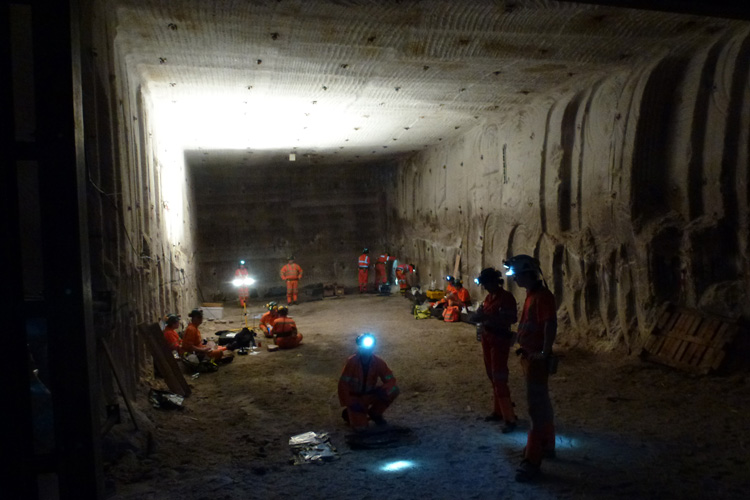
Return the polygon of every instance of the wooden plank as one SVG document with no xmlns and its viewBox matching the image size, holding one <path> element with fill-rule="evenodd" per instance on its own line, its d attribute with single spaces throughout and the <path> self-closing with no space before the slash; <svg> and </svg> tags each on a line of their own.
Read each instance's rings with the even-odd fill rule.
<svg viewBox="0 0 750 500">
<path fill-rule="evenodd" d="M 666 325 L 665 330 L 666 331 L 670 331 L 674 326 L 679 319 L 680 319 L 681 315 L 678 311 L 674 311 L 672 315 Z"/>
<path fill-rule="evenodd" d="M 179 366 L 171 353 L 165 345 L 164 340 L 163 333 L 158 323 L 145 323 L 138 326 L 138 331 L 150 351 L 159 371 L 164 378 L 169 388 L 173 393 L 186 397 L 190 395 L 191 391 L 187 383 Z"/>
<path fill-rule="evenodd" d="M 681 361 L 687 364 L 692 366 L 694 363 L 694 359 L 696 355 L 696 351 L 697 351 L 699 347 L 697 344 L 690 342 L 683 357 Z"/>
<path fill-rule="evenodd" d="M 670 318 L 672 313 L 672 307 L 667 303 L 662 306 L 660 313 L 657 315 L 658 319 L 656 325 L 657 329 L 663 329 Z"/>
<path fill-rule="evenodd" d="M 689 347 L 695 345 L 690 342 L 686 341 L 683 341 L 678 348 L 675 353 L 673 357 L 674 360 L 678 362 L 682 362 L 682 359 L 685 353 L 688 348 Z"/>
<path fill-rule="evenodd" d="M 105 340 L 104 339 L 100 339 L 101 346 L 104 351 L 109 364 L 115 378 L 122 397 L 125 403 L 131 418 L 135 431 L 139 430 L 137 422 L 133 408 L 129 398 L 127 396 L 119 372 L 119 370 L 116 366 L 113 357 Z"/>
</svg>

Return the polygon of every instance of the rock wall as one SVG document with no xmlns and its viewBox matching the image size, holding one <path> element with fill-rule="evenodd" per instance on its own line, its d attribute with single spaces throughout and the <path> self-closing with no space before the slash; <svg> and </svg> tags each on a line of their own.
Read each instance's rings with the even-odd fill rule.
<svg viewBox="0 0 750 500">
<path fill-rule="evenodd" d="M 607 348 L 622 344 L 631 349 L 650 328 L 656 307 L 665 300 L 730 317 L 750 315 L 748 257 L 748 157 L 750 122 L 750 40 L 746 31 L 717 38 L 712 45 L 688 52 L 665 54 L 659 59 L 601 77 L 564 95 L 540 97 L 535 104 L 477 127 L 459 139 L 419 154 L 402 163 L 393 181 L 388 204 L 390 232 L 397 254 L 418 265 L 423 286 L 434 280 L 442 287 L 445 274 L 453 271 L 456 254 L 461 254 L 460 274 L 469 279 L 486 266 L 500 267 L 504 258 L 521 252 L 539 257 L 546 280 L 558 299 L 562 342 Z M 524 291 L 506 282 L 520 301 Z M 478 300 L 483 293 L 471 283 L 472 296 Z"/>
<path fill-rule="evenodd" d="M 191 194 L 187 185 L 182 158 L 155 154 L 158 144 L 151 139 L 153 126 L 149 121 L 150 98 L 140 87 L 137 75 L 118 54 L 112 10 L 104 2 L 84 2 L 82 6 L 83 90 L 85 140 L 88 181 L 87 203 L 89 210 L 90 247 L 96 335 L 106 340 L 111 350 L 115 352 L 128 389 L 133 390 L 140 370 L 149 374 L 150 357 L 136 332 L 138 323 L 158 321 L 167 312 L 181 313 L 185 319 L 188 311 L 197 304 L 197 286 L 191 226 L 195 224 L 189 211 Z M 105 364 L 102 372 L 104 391 L 112 393 L 111 373 Z"/>
<path fill-rule="evenodd" d="M 192 171 L 197 221 L 197 244 L 202 293 L 206 300 L 236 299 L 237 293 L 230 283 L 240 258 L 246 260 L 249 273 L 257 281 L 250 293 L 265 296 L 285 292 L 285 286 L 278 274 L 290 255 L 294 256 L 304 272 L 300 286 L 330 282 L 349 287 L 357 286 L 357 259 L 364 247 L 369 247 L 372 253 L 382 250 L 387 237 L 384 211 L 386 191 L 393 167 L 388 165 L 340 166 L 333 165 L 307 166 L 304 162 L 247 166 L 240 160 L 224 163 L 200 162 L 205 156 L 197 152 L 188 154 L 187 159 Z"/>
</svg>

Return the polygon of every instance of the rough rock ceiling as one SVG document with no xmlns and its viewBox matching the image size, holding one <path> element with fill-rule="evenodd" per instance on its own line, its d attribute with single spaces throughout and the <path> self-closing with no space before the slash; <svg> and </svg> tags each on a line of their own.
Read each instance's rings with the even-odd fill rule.
<svg viewBox="0 0 750 500">
<path fill-rule="evenodd" d="M 483 120 L 529 105 L 537 105 L 618 71 L 632 68 L 675 51 L 710 42 L 741 21 L 546 0 L 269 0 L 265 1 L 151 0 L 116 0 L 116 50 L 154 107 L 153 125 L 163 141 L 177 141 L 182 148 L 202 151 L 205 156 L 241 159 L 249 163 L 281 161 L 293 152 L 301 162 L 379 162 L 423 149 L 460 134 Z"/>
</svg>

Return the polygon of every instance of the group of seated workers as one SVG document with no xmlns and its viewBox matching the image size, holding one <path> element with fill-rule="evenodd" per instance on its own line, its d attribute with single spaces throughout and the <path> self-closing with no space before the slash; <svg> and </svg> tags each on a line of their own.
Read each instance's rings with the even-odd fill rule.
<svg viewBox="0 0 750 500">
<path fill-rule="evenodd" d="M 449 275 L 445 278 L 447 282 L 445 296 L 432 305 L 432 316 L 442 318 L 447 322 L 455 322 L 460 321 L 460 314 L 462 309 L 471 306 L 471 298 L 468 290 L 464 288 L 462 280 Z"/>
<path fill-rule="evenodd" d="M 268 338 L 273 338 L 275 343 L 281 349 L 290 349 L 296 347 L 301 343 L 303 336 L 298 332 L 296 323 L 292 318 L 288 316 L 288 307 L 284 306 L 279 306 L 273 301 L 266 304 L 267 312 L 261 317 L 259 327 L 263 333 Z"/>
</svg>

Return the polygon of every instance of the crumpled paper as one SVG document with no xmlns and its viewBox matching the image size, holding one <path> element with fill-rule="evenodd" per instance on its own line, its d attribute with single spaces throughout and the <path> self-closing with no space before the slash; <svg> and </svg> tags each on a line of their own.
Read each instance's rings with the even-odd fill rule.
<svg viewBox="0 0 750 500">
<path fill-rule="evenodd" d="M 327 433 L 318 433 L 311 431 L 300 434 L 291 437 L 288 445 L 292 448 L 294 465 L 299 465 L 305 463 L 320 463 L 335 460 L 339 458 L 337 451 L 330 442 L 330 439 Z"/>
</svg>

